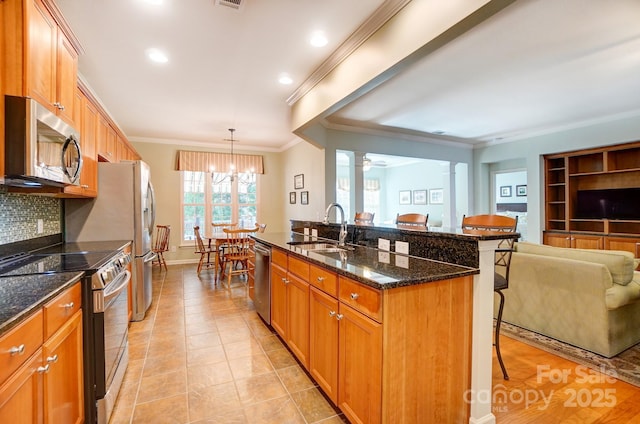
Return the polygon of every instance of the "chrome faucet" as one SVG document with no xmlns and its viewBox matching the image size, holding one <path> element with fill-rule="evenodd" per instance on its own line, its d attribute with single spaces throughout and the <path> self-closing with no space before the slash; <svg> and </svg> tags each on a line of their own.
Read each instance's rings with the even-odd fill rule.
<svg viewBox="0 0 640 424">
<path fill-rule="evenodd" d="M 344 246 L 346 241 L 347 233 L 347 223 L 345 219 L 344 212 L 343 208 L 337 203 L 332 203 L 326 208 L 325 216 L 323 221 L 324 225 L 329 223 L 329 215 L 332 208 L 334 207 L 339 210 L 340 214 L 340 221 L 341 227 L 339 237 L 339 246 Z"/>
</svg>

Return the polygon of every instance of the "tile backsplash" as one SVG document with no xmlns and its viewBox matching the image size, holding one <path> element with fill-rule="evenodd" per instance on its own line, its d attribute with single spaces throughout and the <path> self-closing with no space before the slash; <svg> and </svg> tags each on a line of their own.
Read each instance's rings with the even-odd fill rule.
<svg viewBox="0 0 640 424">
<path fill-rule="evenodd" d="M 0 245 L 21 241 L 54 234 L 62 233 L 62 200 L 50 197 L 7 193 L 0 188 Z M 38 233 L 38 219 L 42 220 L 42 232 Z"/>
</svg>

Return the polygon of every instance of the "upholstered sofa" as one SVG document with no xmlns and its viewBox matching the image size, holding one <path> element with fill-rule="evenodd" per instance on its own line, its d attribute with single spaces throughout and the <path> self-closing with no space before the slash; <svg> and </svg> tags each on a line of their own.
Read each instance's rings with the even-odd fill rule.
<svg viewBox="0 0 640 424">
<path fill-rule="evenodd" d="M 561 248 L 523 242 L 515 244 L 515 251 L 512 256 L 508 290 L 503 291 L 505 298 L 503 321 L 516 325 L 607 357 L 611 357 L 640 342 L 640 272 L 634 270 L 638 264 L 630 252 Z"/>
</svg>

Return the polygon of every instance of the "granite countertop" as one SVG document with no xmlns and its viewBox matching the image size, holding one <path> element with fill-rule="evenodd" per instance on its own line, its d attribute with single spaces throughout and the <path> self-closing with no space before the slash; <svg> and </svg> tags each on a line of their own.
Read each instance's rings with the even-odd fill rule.
<svg viewBox="0 0 640 424">
<path fill-rule="evenodd" d="M 43 254 L 70 253 L 95 252 L 110 252 L 124 249 L 127 245 L 131 244 L 131 241 L 123 240 L 115 240 L 113 241 L 94 241 L 72 242 L 63 243 L 50 246 L 40 249 L 32 251 L 31 253 Z"/>
<path fill-rule="evenodd" d="M 314 252 L 305 250 L 299 246 L 300 243 L 313 242 L 310 237 L 295 233 L 286 233 L 259 233 L 253 236 L 256 240 L 273 247 L 282 249 L 305 258 L 310 262 L 324 267 L 377 289 L 388 289 L 471 275 L 479 274 L 479 269 L 426 259 L 403 255 L 362 246 L 347 245 L 348 249 L 338 252 Z M 329 241 L 335 243 L 335 240 L 327 240 L 318 238 L 317 242 Z"/>
<path fill-rule="evenodd" d="M 68 272 L 64 273 L 45 274 L 5 277 L 0 277 L 0 337 L 28 317 L 32 313 L 36 311 L 53 298 L 80 280 L 84 272 Z"/>
</svg>

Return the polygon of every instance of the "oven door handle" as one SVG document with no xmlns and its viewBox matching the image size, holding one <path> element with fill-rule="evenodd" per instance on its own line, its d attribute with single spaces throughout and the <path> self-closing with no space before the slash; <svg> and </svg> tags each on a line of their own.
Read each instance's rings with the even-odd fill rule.
<svg viewBox="0 0 640 424">
<path fill-rule="evenodd" d="M 144 262 L 145 264 L 149 262 L 155 261 L 157 259 L 158 255 L 154 252 L 149 252 L 153 254 L 149 257 L 147 257 L 148 255 L 144 257 Z"/>
<path fill-rule="evenodd" d="M 116 288 L 112 289 L 109 286 L 109 291 L 105 290 L 104 295 L 104 301 L 105 309 L 109 307 L 111 301 L 117 297 L 122 291 L 126 289 L 131 279 L 131 275 L 130 271 L 126 270 L 124 271 L 125 276 L 122 281 Z"/>
</svg>

